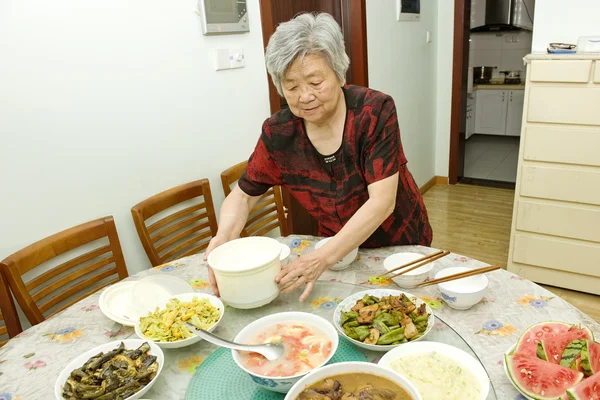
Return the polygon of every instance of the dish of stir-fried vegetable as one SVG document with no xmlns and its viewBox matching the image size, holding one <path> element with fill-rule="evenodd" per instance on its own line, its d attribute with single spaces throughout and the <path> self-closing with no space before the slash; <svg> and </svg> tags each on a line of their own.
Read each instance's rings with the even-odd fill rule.
<svg viewBox="0 0 600 400">
<path fill-rule="evenodd" d="M 352 307 L 351 311 L 341 313 L 341 324 L 346 335 L 354 340 L 373 345 L 394 345 L 416 340 L 423 335 L 427 328 L 429 315 L 427 312 L 425 302 L 418 307 L 404 294 L 397 296 L 386 296 L 379 298 L 367 294 Z"/>
</svg>

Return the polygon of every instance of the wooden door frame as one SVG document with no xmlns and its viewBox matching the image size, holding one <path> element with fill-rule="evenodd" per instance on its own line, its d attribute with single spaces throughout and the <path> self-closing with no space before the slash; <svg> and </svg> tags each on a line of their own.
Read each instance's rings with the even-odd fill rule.
<svg viewBox="0 0 600 400">
<path fill-rule="evenodd" d="M 352 65 L 353 83 L 360 86 L 368 87 L 368 67 L 366 17 L 366 0 L 340 0 L 342 5 L 342 27 L 346 48 L 353 61 Z M 274 32 L 275 28 L 272 16 L 272 1 L 278 0 L 260 0 L 260 8 L 262 24 L 263 42 L 265 50 L 266 50 L 270 36 L 267 32 Z M 272 82 L 270 75 L 267 73 L 268 77 L 270 108 L 272 114 L 280 110 L 280 96 Z"/>
<path fill-rule="evenodd" d="M 466 104 L 466 85 L 468 69 L 468 41 L 470 34 L 470 0 L 455 0 L 454 15 L 454 26 L 453 63 L 452 84 L 451 107 L 450 138 L 449 161 L 448 175 L 450 184 L 456 184 L 462 178 L 464 162 L 464 142 L 465 132 L 461 132 L 461 120 L 465 118 Z"/>
</svg>

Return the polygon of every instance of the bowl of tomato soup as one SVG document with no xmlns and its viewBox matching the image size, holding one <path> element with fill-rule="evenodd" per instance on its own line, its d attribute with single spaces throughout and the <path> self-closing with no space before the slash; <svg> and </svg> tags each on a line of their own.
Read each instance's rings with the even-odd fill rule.
<svg viewBox="0 0 600 400">
<path fill-rule="evenodd" d="M 336 330 L 330 322 L 323 318 L 313 314 L 300 312 L 285 312 L 271 315 L 256 320 L 239 332 L 234 341 L 238 343 L 249 344 L 258 344 L 276 342 L 281 343 L 284 347 L 284 355 L 279 359 L 270 362 L 260 354 L 255 353 L 232 350 L 233 359 L 241 369 L 248 373 L 253 381 L 260 386 L 269 390 L 286 394 L 296 382 L 311 371 L 327 363 L 337 350 L 339 337 Z"/>
</svg>

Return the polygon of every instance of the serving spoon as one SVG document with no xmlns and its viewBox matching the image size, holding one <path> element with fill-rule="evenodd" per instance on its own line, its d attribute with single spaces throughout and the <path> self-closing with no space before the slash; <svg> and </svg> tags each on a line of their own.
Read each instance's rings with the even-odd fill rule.
<svg viewBox="0 0 600 400">
<path fill-rule="evenodd" d="M 221 347 L 242 351 L 259 353 L 264 356 L 268 361 L 273 361 L 283 356 L 284 352 L 284 348 L 282 344 L 276 343 L 269 343 L 258 345 L 245 345 L 226 340 L 194 325 L 188 322 L 186 322 L 187 327 L 196 335 L 211 343 Z"/>
</svg>

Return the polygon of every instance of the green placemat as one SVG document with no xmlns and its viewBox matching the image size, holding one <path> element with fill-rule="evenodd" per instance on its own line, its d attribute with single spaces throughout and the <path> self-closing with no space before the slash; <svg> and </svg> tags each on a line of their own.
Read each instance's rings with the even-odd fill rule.
<svg viewBox="0 0 600 400">
<path fill-rule="evenodd" d="M 263 389 L 253 382 L 249 375 L 238 367 L 231 355 L 231 350 L 220 348 L 210 355 L 200 366 L 191 379 L 186 392 L 185 400 L 222 400 L 226 399 L 253 400 L 283 400 L 286 395 Z M 351 361 L 366 361 L 365 356 L 353 345 L 341 337 L 337 350 L 328 364 Z"/>
</svg>

